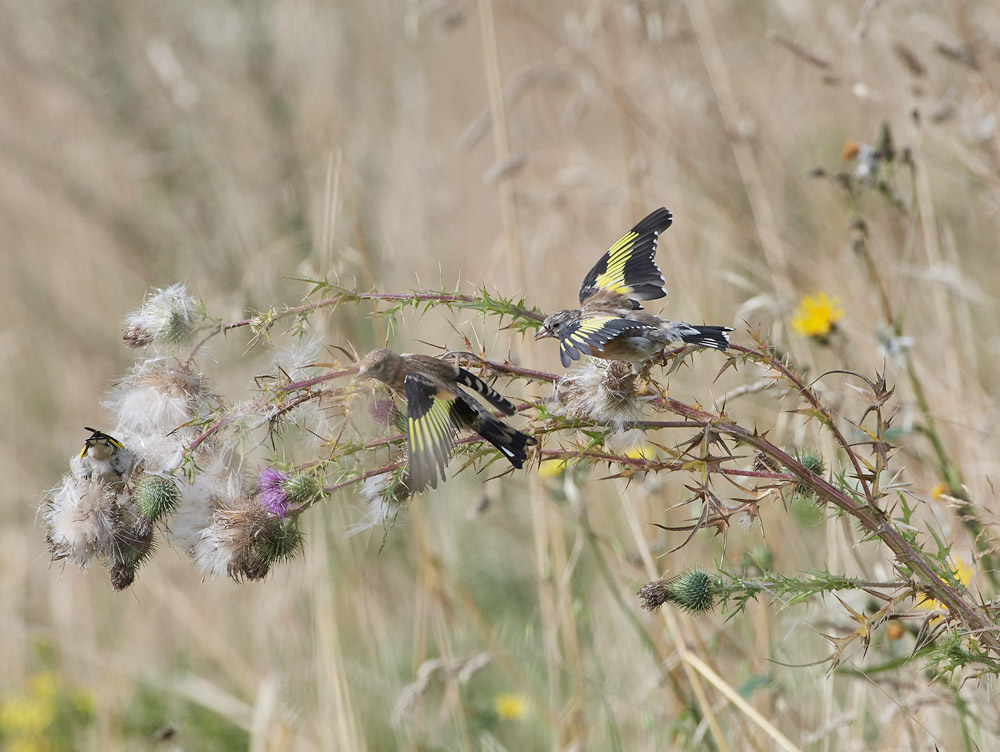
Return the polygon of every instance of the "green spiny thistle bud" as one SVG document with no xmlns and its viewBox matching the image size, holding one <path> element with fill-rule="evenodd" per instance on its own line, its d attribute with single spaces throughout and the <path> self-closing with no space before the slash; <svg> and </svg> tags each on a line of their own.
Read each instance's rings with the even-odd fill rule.
<svg viewBox="0 0 1000 752">
<path fill-rule="evenodd" d="M 283 489 L 288 495 L 290 503 L 296 507 L 306 505 L 312 502 L 320 493 L 320 488 L 314 476 L 300 473 L 289 477 L 282 485 Z"/>
<path fill-rule="evenodd" d="M 823 476 L 825 468 L 822 456 L 818 453 L 811 450 L 806 449 L 797 454 L 798 461 L 808 470 L 815 475 Z M 812 495 L 813 491 L 811 487 L 804 483 L 798 483 L 795 488 L 795 495 L 798 497 L 808 497 Z"/>
<path fill-rule="evenodd" d="M 137 480 L 132 491 L 132 500 L 140 514 L 154 522 L 173 511 L 179 502 L 180 498 L 179 490 L 171 479 L 162 476 L 144 475 Z"/>
<path fill-rule="evenodd" d="M 303 535 L 295 518 L 280 520 L 269 526 L 266 532 L 260 540 L 258 552 L 261 559 L 269 565 L 291 559 L 301 551 L 303 543 Z"/>
<path fill-rule="evenodd" d="M 656 580 L 645 585 L 638 593 L 644 609 L 652 611 L 669 602 L 687 611 L 697 614 L 703 613 L 713 608 L 715 595 L 715 583 L 707 572 L 696 568 L 692 568 L 669 580 Z"/>
</svg>

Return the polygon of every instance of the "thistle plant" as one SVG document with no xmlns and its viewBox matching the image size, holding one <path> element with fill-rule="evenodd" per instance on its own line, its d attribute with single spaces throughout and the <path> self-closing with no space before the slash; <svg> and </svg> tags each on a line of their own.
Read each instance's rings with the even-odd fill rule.
<svg viewBox="0 0 1000 752">
<path fill-rule="evenodd" d="M 264 333 L 287 318 L 295 329 L 321 310 L 371 300 L 387 303 L 382 313 L 392 319 L 413 308 L 473 308 L 487 318 L 527 332 L 542 319 L 537 311 L 480 290 L 474 296 L 442 291 L 403 294 L 357 293 L 314 280 L 311 302 L 230 323 L 200 319 L 194 329 L 202 333 L 188 358 L 162 356 L 154 348 L 111 391 L 106 402 L 118 421 L 112 432 L 135 455 L 135 466 L 121 489 L 91 478 L 84 483 L 69 473 L 45 505 L 52 557 L 86 565 L 96 558 L 109 567 L 115 587 L 127 587 L 161 535 L 189 555 L 201 570 L 240 581 L 262 579 L 274 564 L 293 558 L 303 546 L 298 519 L 337 490 L 352 489 L 367 509 L 353 532 L 392 522 L 405 507 L 404 438 L 391 419 L 382 422 L 384 435 L 376 438 L 358 429 L 372 391 L 351 381 L 357 369 L 346 353 L 289 371 L 283 368 L 259 380 L 250 400 L 233 401 L 213 392 L 198 364 L 198 351 L 217 333 L 246 328 L 250 344 L 263 347 Z M 733 521 L 759 519 L 761 503 L 798 498 L 853 519 L 867 539 L 889 550 L 897 576 L 889 581 L 855 581 L 834 575 L 740 577 L 693 570 L 642 588 L 646 608 L 671 603 L 698 614 L 718 602 L 737 610 L 761 594 L 791 603 L 825 592 L 853 589 L 877 594 L 885 605 L 871 615 L 849 610 L 858 627 L 853 634 L 832 638 L 837 661 L 849 644 L 866 645 L 889 618 L 903 618 L 899 607 L 933 601 L 941 606 L 932 625 L 927 612 L 914 611 L 904 618 L 927 621 L 922 638 L 963 635 L 964 653 L 951 648 L 950 654 L 976 663 L 980 671 L 993 671 L 1000 643 L 991 607 L 977 602 L 950 572 L 946 547 L 926 548 L 926 536 L 912 526 L 913 503 L 896 479 L 892 464 L 893 390 L 883 374 L 833 373 L 820 377 L 850 379 L 860 386 L 866 405 L 857 417 L 838 414 L 818 396 L 817 389 L 751 330 L 751 347 L 733 345 L 721 369 L 761 368 L 771 376 L 773 392 L 800 403 L 799 411 L 836 441 L 837 456 L 823 459 L 813 448 L 780 447 L 721 408 L 707 409 L 665 396 L 653 368 L 639 374 L 627 364 L 591 362 L 564 377 L 465 352 L 453 357 L 484 377 L 544 387 L 552 396 L 518 404 L 526 429 L 541 440 L 536 460 L 557 460 L 577 469 L 609 465 L 615 478 L 678 472 L 690 475 L 688 504 L 697 511 L 689 525 L 663 528 L 686 531 L 688 541 L 702 529 L 727 537 Z M 287 465 L 265 452 L 266 438 L 306 432 L 318 413 L 328 432 L 318 436 L 312 456 Z M 466 469 L 490 469 L 498 454 L 473 435 L 457 442 Z M 615 436 L 637 428 L 666 452 L 651 457 L 615 448 Z M 694 354 L 689 350 L 666 353 L 662 363 L 673 366 Z M 739 496 L 723 501 L 717 489 L 722 481 Z M 201 310 L 186 299 L 181 310 Z"/>
<path fill-rule="evenodd" d="M 956 572 L 949 545 L 915 514 L 919 501 L 907 488 L 896 455 L 898 398 L 885 370 L 866 374 L 844 367 L 811 377 L 749 328 L 726 352 L 707 352 L 686 345 L 641 364 L 588 360 L 565 374 L 540 371 L 462 343 L 438 354 L 513 397 L 511 422 L 539 443 L 530 447 L 525 471 L 579 475 L 602 469 L 601 483 L 616 478 L 645 482 L 661 474 L 684 474 L 689 521 L 658 524 L 678 549 L 698 535 L 719 535 L 723 545 L 717 572 L 691 567 L 642 586 L 636 608 L 681 608 L 695 615 L 716 609 L 731 617 L 760 597 L 787 606 L 848 591 L 874 599 L 874 607 L 860 609 L 842 599 L 837 606 L 856 627 L 850 633 L 829 635 L 832 667 L 852 652 L 866 652 L 874 636 L 893 623 L 915 624 L 914 652 L 944 671 L 1000 672 L 1000 644 L 995 605 L 972 595 Z M 109 433 L 132 456 L 128 471 L 110 479 L 70 471 L 45 501 L 43 512 L 52 558 L 86 566 L 96 560 L 106 567 L 117 590 L 131 585 L 161 538 L 190 557 L 201 571 L 242 581 L 259 580 L 303 550 L 302 515 L 345 494 L 355 498 L 362 514 L 344 535 L 380 528 L 386 536 L 405 516 L 408 500 L 405 419 L 387 389 L 357 380 L 359 356 L 344 341 L 321 341 L 309 332 L 315 319 L 334 309 L 373 305 L 391 328 L 400 317 L 452 310 L 474 311 L 486 326 L 516 337 L 531 335 L 543 322 L 543 313 L 520 300 L 487 291 L 422 290 L 405 293 L 360 292 L 323 279 L 313 280 L 302 304 L 256 312 L 235 322 L 216 319 L 180 285 L 154 292 L 126 321 L 125 342 L 142 353 L 133 368 L 111 389 L 104 404 L 115 418 Z M 734 570 L 725 562 L 727 537 L 736 522 L 764 525 L 761 507 L 788 509 L 795 502 L 848 520 L 866 545 L 883 549 L 892 576 L 856 578 L 821 570 L 804 573 Z M 666 379 L 693 358 L 718 358 L 720 374 L 764 373 L 770 408 L 800 415 L 808 445 L 782 445 L 724 401 L 707 406 L 670 397 Z M 247 393 L 234 398 L 217 392 L 205 370 L 207 347 L 222 342 L 259 350 L 287 338 L 292 345 L 273 354 L 269 373 L 257 375 Z M 478 435 L 469 433 L 455 440 L 448 477 L 468 471 L 518 484 L 516 469 Z M 810 298 L 795 328 L 825 347 L 844 312 L 826 295 Z M 870 188 L 894 197 L 878 180 L 889 149 L 870 159 L 864 178 L 840 179 L 849 194 Z M 926 411 L 925 433 L 935 445 L 950 492 L 962 493 L 956 473 Z M 854 398 L 834 403 L 824 397 L 838 386 L 849 385 Z M 992 540 L 987 525 L 972 514 L 978 541 Z M 895 338 L 903 335 L 898 318 L 886 310 Z"/>
</svg>

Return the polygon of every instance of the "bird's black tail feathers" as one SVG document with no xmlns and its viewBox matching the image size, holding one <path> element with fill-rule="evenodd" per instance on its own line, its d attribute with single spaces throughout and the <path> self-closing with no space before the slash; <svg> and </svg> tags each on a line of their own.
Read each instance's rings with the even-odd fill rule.
<svg viewBox="0 0 1000 752">
<path fill-rule="evenodd" d="M 463 368 L 459 368 L 456 378 L 457 382 L 474 390 L 490 403 L 492 406 L 506 415 L 513 415 L 516 411 L 515 406 L 481 379 Z"/>
<path fill-rule="evenodd" d="M 474 426 L 474 430 L 498 449 L 510 462 L 514 467 L 521 469 L 527 457 L 527 447 L 538 443 L 535 438 L 517 430 L 488 414 L 481 412 Z"/>
<path fill-rule="evenodd" d="M 689 331 L 681 332 L 681 338 L 685 343 L 714 348 L 720 350 L 725 350 L 729 347 L 732 328 L 719 326 L 703 326 L 689 325 Z"/>
</svg>

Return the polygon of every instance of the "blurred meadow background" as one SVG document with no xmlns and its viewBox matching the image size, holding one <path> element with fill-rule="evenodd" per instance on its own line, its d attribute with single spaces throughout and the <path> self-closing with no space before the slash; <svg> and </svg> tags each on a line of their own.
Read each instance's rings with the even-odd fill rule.
<svg viewBox="0 0 1000 752">
<path fill-rule="evenodd" d="M 1000 7 L 988 2 L 528 2 L 521 0 L 64 2 L 1 0 L 0 5 L 0 350 L 3 362 L 0 549 L 0 748 L 14 750 L 775 749 L 768 723 L 800 749 L 989 749 L 1000 743 L 993 678 L 960 680 L 902 660 L 914 646 L 913 633 L 885 628 L 830 672 L 831 636 L 855 630 L 848 611 L 830 595 L 787 606 L 764 596 L 728 621 L 723 608 L 701 617 L 641 611 L 635 593 L 645 582 L 695 564 L 741 573 L 822 571 L 891 580 L 891 557 L 849 523 L 804 501 L 763 503 L 760 520 L 734 522 L 726 536 L 665 532 L 690 520 L 686 473 L 606 480 L 612 468 L 519 472 L 503 478 L 466 471 L 402 509 L 394 524 L 347 536 L 364 515 L 356 487 L 335 494 L 304 516 L 306 551 L 255 584 L 205 577 L 166 543 L 127 592 L 113 593 L 104 570 L 50 564 L 36 508 L 88 434 L 83 425 L 112 429 L 102 395 L 134 362 L 121 340 L 122 319 L 150 289 L 180 281 L 223 321 L 303 300 L 312 277 L 385 292 L 484 287 L 549 311 L 574 305 L 582 277 L 607 247 L 648 211 L 665 204 L 675 216 L 657 255 L 670 291 L 665 316 L 735 327 L 734 341 L 749 346 L 752 327 L 813 377 L 832 367 L 887 372 L 898 428 L 894 465 L 921 519 L 961 561 L 974 598 L 997 597 L 983 557 L 997 535 L 998 415 L 1000 178 Z M 678 400 L 718 407 L 791 451 L 808 446 L 836 469 L 837 453 L 780 395 L 748 389 L 764 376 L 749 367 L 718 374 L 725 356 L 706 351 L 661 382 Z M 561 373 L 556 344 L 498 329 L 496 318 L 438 309 L 406 311 L 388 342 L 398 350 L 434 352 L 425 342 L 463 350 L 462 336 L 494 359 Z M 287 336 L 280 324 L 253 350 L 245 328 L 216 339 L 200 363 L 218 393 L 245 400 Z M 328 344 L 363 351 L 386 342 L 386 321 L 364 303 L 312 316 L 308 327 Z M 790 326 L 804 295 L 834 295 L 844 314 L 825 341 Z M 892 133 L 895 159 L 883 185 L 864 187 L 865 160 L 885 123 Z M 977 547 L 951 502 L 960 482 L 987 531 Z M 681 658 L 688 651 L 709 664 L 747 704 L 740 709 Z M 858 405 L 850 379 L 823 379 L 823 398 L 843 409 Z M 502 392 L 536 400 L 546 393 L 500 382 Z M 254 468 L 274 451 L 262 441 L 248 460 Z M 868 603 L 860 590 L 844 596 L 856 610 Z M 903 324 L 891 333 L 886 309 Z"/>
</svg>

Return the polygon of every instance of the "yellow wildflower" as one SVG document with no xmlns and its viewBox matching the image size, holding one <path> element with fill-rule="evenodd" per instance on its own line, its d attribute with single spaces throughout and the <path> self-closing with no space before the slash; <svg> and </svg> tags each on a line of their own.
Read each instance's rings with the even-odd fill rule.
<svg viewBox="0 0 1000 752">
<path fill-rule="evenodd" d="M 845 312 L 840 306 L 838 296 L 831 297 L 822 291 L 814 295 L 804 295 L 791 318 L 791 326 L 794 332 L 800 336 L 809 337 L 825 340 L 840 319 L 844 318 Z"/>
<path fill-rule="evenodd" d="M 498 695 L 494 699 L 494 710 L 501 719 L 508 720 L 520 720 L 527 714 L 529 707 L 528 701 L 524 696 L 513 693 L 503 693 Z"/>
<path fill-rule="evenodd" d="M 955 564 L 951 568 L 954 577 L 963 587 L 967 587 L 974 574 L 973 570 L 965 564 L 964 560 L 960 558 L 955 558 Z M 947 607 L 942 603 L 933 599 L 926 599 L 916 605 L 916 608 L 922 610 L 947 610 Z"/>
<path fill-rule="evenodd" d="M 44 700 L 22 698 L 10 700 L 0 705 L 0 729 L 9 734 L 18 734 L 30 736 L 37 736 L 42 735 L 55 718 L 57 709 L 54 703 Z"/>
<path fill-rule="evenodd" d="M 941 480 L 933 486 L 930 491 L 930 494 L 933 500 L 937 501 L 941 501 L 943 496 L 949 492 L 949 484 Z"/>
<path fill-rule="evenodd" d="M 55 697 L 57 693 L 57 684 L 55 674 L 51 671 L 43 671 L 34 675 L 30 678 L 28 683 L 31 694 L 40 699 L 47 699 Z"/>
<path fill-rule="evenodd" d="M 624 453 L 626 457 L 637 459 L 651 459 L 656 457 L 657 453 L 656 447 L 646 442 L 638 441 Z"/>
<path fill-rule="evenodd" d="M 538 476 L 544 478 L 556 478 L 562 475 L 565 471 L 567 467 L 567 461 L 563 459 L 545 459 L 540 463 L 538 471 Z"/>
</svg>

